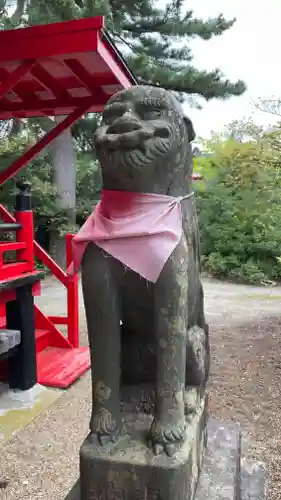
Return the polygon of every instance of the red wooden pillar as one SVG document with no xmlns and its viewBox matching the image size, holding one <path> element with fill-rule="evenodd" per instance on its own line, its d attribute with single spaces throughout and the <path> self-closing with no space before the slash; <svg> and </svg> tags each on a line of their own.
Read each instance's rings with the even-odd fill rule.
<svg viewBox="0 0 281 500">
<path fill-rule="evenodd" d="M 79 289 L 78 285 L 79 281 L 79 277 L 78 273 L 70 277 L 67 286 L 67 306 L 68 328 L 68 340 L 72 346 L 72 347 L 77 348 L 79 347 Z M 74 235 L 72 234 L 66 234 L 66 267 L 68 268 L 73 261 L 72 242 Z"/>
<path fill-rule="evenodd" d="M 34 228 L 33 215 L 31 203 L 31 198 L 30 183 L 26 182 L 18 182 L 17 185 L 19 192 L 16 196 L 15 215 L 17 223 L 21 224 L 21 228 L 17 232 L 17 242 L 21 243 L 25 243 L 25 248 L 18 251 L 18 259 L 25 262 L 29 264 L 30 271 L 34 271 L 34 245 L 33 241 L 34 237 Z"/>
</svg>

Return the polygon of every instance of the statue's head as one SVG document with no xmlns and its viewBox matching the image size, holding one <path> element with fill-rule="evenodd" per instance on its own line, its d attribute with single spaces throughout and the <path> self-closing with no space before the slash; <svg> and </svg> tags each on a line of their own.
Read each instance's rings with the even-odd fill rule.
<svg viewBox="0 0 281 500">
<path fill-rule="evenodd" d="M 192 172 L 192 157 L 190 143 L 195 137 L 192 123 L 183 113 L 181 105 L 174 95 L 160 88 L 144 86 L 135 86 L 114 95 L 107 103 L 104 110 L 101 124 L 96 133 L 96 147 L 97 155 L 102 167 L 103 181 L 105 189 L 122 189 L 126 190 L 174 194 L 188 191 Z"/>
</svg>

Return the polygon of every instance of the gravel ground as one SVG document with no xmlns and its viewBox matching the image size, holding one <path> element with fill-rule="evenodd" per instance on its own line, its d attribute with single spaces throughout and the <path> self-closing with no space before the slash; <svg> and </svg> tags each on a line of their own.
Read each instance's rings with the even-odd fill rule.
<svg viewBox="0 0 281 500">
<path fill-rule="evenodd" d="M 222 310 L 220 315 L 209 315 L 212 343 L 212 363 L 210 383 L 210 413 L 220 419 L 229 419 L 241 423 L 243 434 L 243 452 L 246 457 L 266 462 L 269 481 L 268 500 L 281 500 L 281 365 L 280 361 L 281 349 L 281 322 L 280 311 L 281 289 L 270 289 L 241 287 L 233 285 L 218 285 L 216 310 Z M 207 311 L 211 312 L 208 305 L 214 298 L 212 290 L 216 283 L 208 283 L 206 289 Z M 210 301 L 210 292 L 213 297 Z"/>
<path fill-rule="evenodd" d="M 270 480 L 269 500 L 281 500 L 281 480 L 281 365 L 279 360 L 281 351 L 280 329 L 281 325 L 280 309 L 281 297 L 281 288 L 266 288 L 220 283 L 214 281 L 206 280 L 204 284 L 207 316 L 211 331 L 212 353 L 212 370 L 210 382 L 210 413 L 217 418 L 226 419 L 242 422 L 244 437 L 244 452 L 247 457 L 266 461 Z M 76 384 L 63 394 L 59 401 L 23 430 L 1 449 L 0 468 L 0 500 L 63 500 L 78 475 L 78 454 L 81 443 L 87 433 L 90 405 L 90 377 L 88 372 Z M 43 295 L 36 300 L 45 311 L 54 315 L 63 312 L 65 305 L 62 288 L 52 279 L 47 279 L 44 285 Z M 86 343 L 85 320 L 82 312 L 81 317 L 82 343 Z"/>
</svg>

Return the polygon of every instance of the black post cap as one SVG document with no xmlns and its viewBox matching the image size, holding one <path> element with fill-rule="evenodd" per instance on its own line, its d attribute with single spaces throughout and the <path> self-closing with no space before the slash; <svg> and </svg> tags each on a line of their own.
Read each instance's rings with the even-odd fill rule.
<svg viewBox="0 0 281 500">
<path fill-rule="evenodd" d="M 27 211 L 31 210 L 31 185 L 28 181 L 20 180 L 16 182 L 16 186 L 19 191 L 16 196 L 16 203 L 15 207 L 16 211 Z"/>
</svg>

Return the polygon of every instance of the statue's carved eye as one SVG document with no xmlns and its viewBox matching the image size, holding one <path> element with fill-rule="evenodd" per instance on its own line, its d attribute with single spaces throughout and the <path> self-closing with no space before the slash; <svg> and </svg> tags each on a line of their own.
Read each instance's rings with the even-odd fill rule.
<svg viewBox="0 0 281 500">
<path fill-rule="evenodd" d="M 161 110 L 159 109 L 141 109 L 139 115 L 140 113 L 140 117 L 144 120 L 151 120 L 159 118 L 161 115 Z"/>
<path fill-rule="evenodd" d="M 114 122 L 116 118 L 115 119 L 115 115 L 107 115 L 109 116 L 104 116 L 103 118 L 105 123 L 107 124 L 105 125 L 110 125 Z"/>
<path fill-rule="evenodd" d="M 123 115 L 123 111 L 118 112 L 114 111 L 115 112 L 104 113 L 103 118 L 103 119 L 107 125 L 111 125 L 115 120 Z"/>
</svg>

